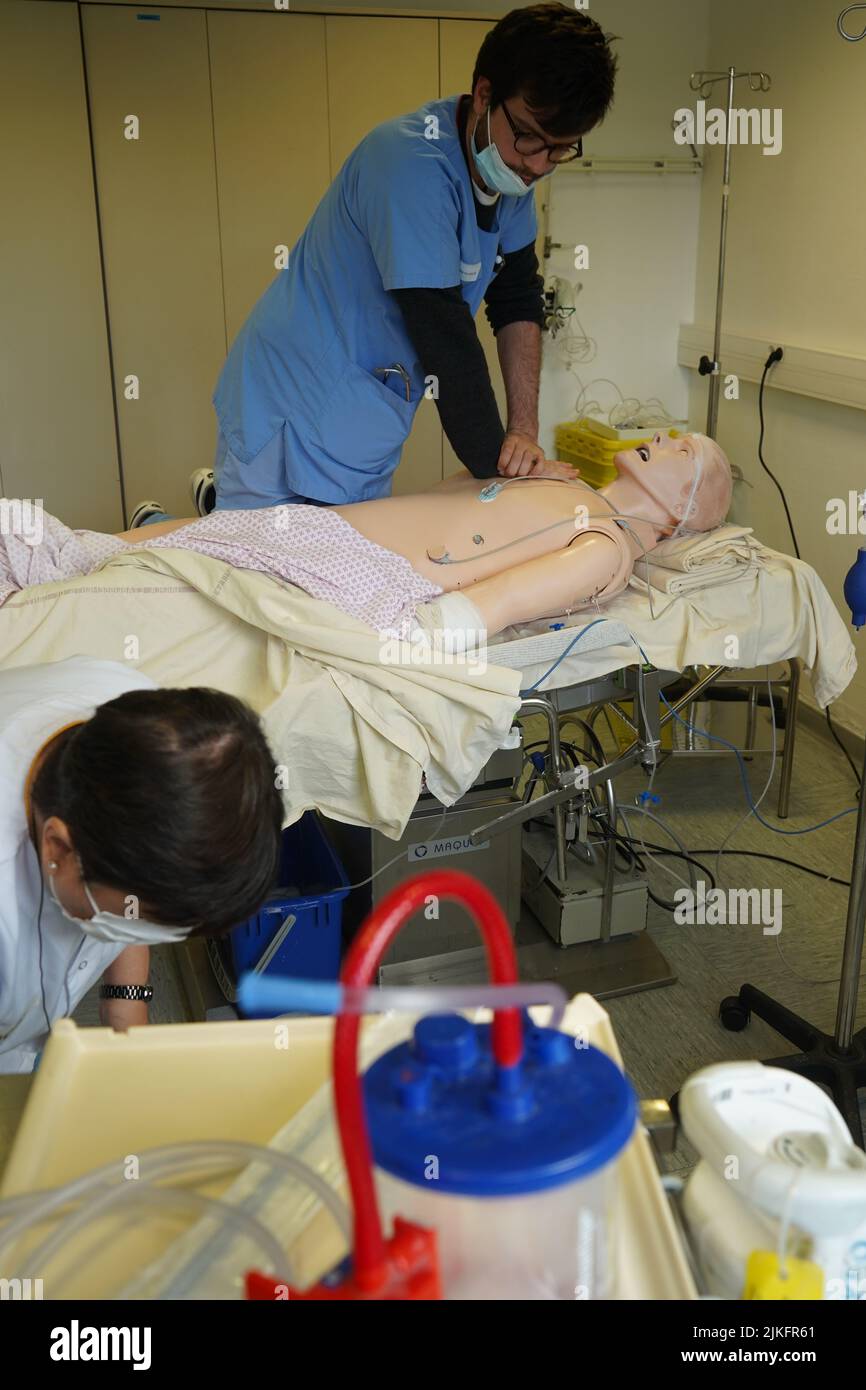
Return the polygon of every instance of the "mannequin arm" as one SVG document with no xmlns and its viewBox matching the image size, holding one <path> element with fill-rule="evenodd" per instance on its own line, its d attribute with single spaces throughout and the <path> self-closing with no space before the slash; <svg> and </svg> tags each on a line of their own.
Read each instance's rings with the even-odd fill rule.
<svg viewBox="0 0 866 1390">
<path fill-rule="evenodd" d="M 481 581 L 460 586 L 483 617 L 488 635 L 493 635 L 512 624 L 561 614 L 580 605 L 606 586 L 617 573 L 620 561 L 616 542 L 597 532 L 577 537 L 569 548 L 539 557 Z"/>
</svg>

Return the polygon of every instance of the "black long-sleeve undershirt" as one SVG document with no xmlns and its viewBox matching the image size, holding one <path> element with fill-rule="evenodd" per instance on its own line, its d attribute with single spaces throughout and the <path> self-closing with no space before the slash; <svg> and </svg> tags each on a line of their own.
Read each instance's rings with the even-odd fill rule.
<svg viewBox="0 0 866 1390">
<path fill-rule="evenodd" d="M 543 279 L 540 274 L 534 243 L 530 243 L 519 250 L 505 255 L 503 266 L 491 282 L 485 296 L 485 313 L 495 335 L 510 322 L 522 321 L 535 322 L 540 328 L 544 325 L 543 308 Z"/>
<path fill-rule="evenodd" d="M 460 461 L 475 477 L 495 477 L 499 455 L 505 435 L 484 354 L 471 314 L 458 286 L 442 289 L 418 288 L 393 290 L 425 375 L 435 377 L 439 394 L 435 397 L 442 427 Z M 527 321 L 542 324 L 542 281 L 533 244 L 503 257 L 503 265 L 485 295 L 487 316 L 495 335 L 510 322 Z"/>
<path fill-rule="evenodd" d="M 485 355 L 478 338 L 473 318 L 459 286 L 445 289 L 406 289 L 390 291 L 398 301 L 409 335 L 423 368 L 424 376 L 435 378 L 436 392 L 435 399 L 443 430 L 462 464 L 476 477 L 496 476 L 498 459 L 505 433 L 502 425 Z"/>
</svg>

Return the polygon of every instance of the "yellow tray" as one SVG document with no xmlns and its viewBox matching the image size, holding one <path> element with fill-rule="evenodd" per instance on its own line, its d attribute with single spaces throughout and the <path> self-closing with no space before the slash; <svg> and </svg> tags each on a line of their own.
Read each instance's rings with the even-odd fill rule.
<svg viewBox="0 0 866 1390">
<path fill-rule="evenodd" d="M 5 1196 L 63 1183 L 100 1164 L 162 1144 L 185 1140 L 244 1139 L 266 1144 L 330 1076 L 333 1021 L 319 1018 L 288 1018 L 288 1047 L 275 1047 L 275 1020 L 148 1026 L 118 1034 L 108 1029 L 79 1028 L 69 1019 L 54 1024 L 10 1156 L 0 1195 Z M 637 1131 L 621 1160 L 620 1200 L 627 1208 L 620 1223 L 620 1298 L 689 1299 L 696 1295 L 644 1130 Z M 180 1229 L 150 1218 L 146 1216 L 117 1241 L 115 1221 L 108 1229 L 114 1238 L 99 1243 L 98 1223 L 80 1234 L 69 1254 L 59 1297 L 110 1298 L 145 1264 L 163 1253 Z M 608 1016 L 590 995 L 579 995 L 570 1002 L 563 1023 L 564 1031 L 587 1039 L 622 1064 Z M 336 1235 L 329 1218 L 321 1226 L 328 1244 Z M 229 1184 L 233 1176 L 204 1191 L 217 1192 Z M 44 1298 L 52 1298 L 50 1278 L 45 1281 Z M 76 1251 L 87 1253 L 78 1268 Z"/>
<path fill-rule="evenodd" d="M 619 452 L 630 449 L 652 438 L 659 430 L 650 428 L 630 438 L 620 438 L 605 425 L 582 416 L 579 420 L 560 423 L 555 430 L 556 456 L 562 461 L 572 463 L 580 469 L 582 478 L 595 487 L 601 487 L 613 481 L 617 475 L 613 460 Z M 672 428 L 668 433 L 669 437 L 676 438 L 680 433 Z"/>
</svg>

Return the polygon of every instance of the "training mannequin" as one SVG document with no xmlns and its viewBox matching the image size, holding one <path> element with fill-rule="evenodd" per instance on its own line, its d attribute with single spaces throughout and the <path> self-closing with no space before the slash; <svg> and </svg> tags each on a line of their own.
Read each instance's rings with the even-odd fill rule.
<svg viewBox="0 0 866 1390">
<path fill-rule="evenodd" d="M 674 531 L 707 532 L 725 521 L 733 486 L 728 460 L 716 442 L 694 433 L 674 439 L 658 434 L 650 443 L 616 455 L 617 479 L 597 491 L 586 484 L 539 478 L 500 480 L 487 484 L 464 473 L 448 479 L 424 494 L 369 501 L 335 509 L 361 534 L 408 559 L 415 570 L 448 592 L 465 591 L 491 635 L 511 624 L 569 612 L 598 600 L 609 599 L 626 587 L 634 562 Z"/>
<path fill-rule="evenodd" d="M 193 520 L 173 520 L 111 536 L 85 531 L 72 532 L 50 517 L 48 539 L 37 548 L 8 538 L 0 558 L 0 597 L 26 585 L 88 573 L 121 549 L 186 548 L 222 558 L 239 568 L 263 571 L 326 599 L 376 628 L 391 627 L 396 621 L 435 607 L 433 626 L 495 633 L 512 624 L 565 613 L 611 599 L 627 585 L 634 562 L 668 535 L 711 530 L 724 521 L 731 498 L 731 471 L 720 446 L 701 435 L 691 434 L 674 439 L 663 435 L 616 456 L 617 479 L 598 491 L 581 482 L 539 477 L 480 480 L 462 472 L 426 492 L 329 508 L 296 504 L 235 512 L 223 511 Z"/>
</svg>

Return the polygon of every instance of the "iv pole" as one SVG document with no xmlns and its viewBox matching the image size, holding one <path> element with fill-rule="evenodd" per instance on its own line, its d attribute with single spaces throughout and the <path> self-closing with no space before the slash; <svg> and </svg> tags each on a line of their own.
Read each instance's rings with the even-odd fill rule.
<svg viewBox="0 0 866 1390">
<path fill-rule="evenodd" d="M 713 358 L 702 355 L 698 369 L 702 376 L 710 375 L 706 434 L 713 439 L 716 434 L 721 374 L 721 335 L 726 263 L 726 252 L 731 170 L 731 133 L 735 82 L 746 77 L 752 92 L 766 92 L 770 90 L 771 78 L 764 72 L 737 72 L 733 66 L 725 72 L 716 73 L 696 72 L 691 74 L 690 85 L 692 90 L 700 93 L 702 99 L 709 100 L 714 84 L 727 80 L 728 93 L 719 254 Z"/>
</svg>

